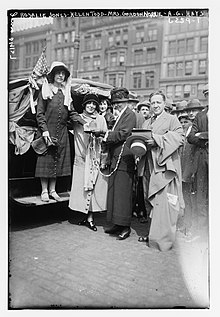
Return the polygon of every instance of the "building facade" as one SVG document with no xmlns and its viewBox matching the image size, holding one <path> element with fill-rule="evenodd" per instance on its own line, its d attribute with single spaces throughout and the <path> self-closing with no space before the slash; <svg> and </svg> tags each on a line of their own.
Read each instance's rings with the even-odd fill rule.
<svg viewBox="0 0 220 317">
<path fill-rule="evenodd" d="M 53 49 L 52 44 L 53 26 L 51 23 L 46 25 L 38 26 L 31 28 L 26 28 L 28 29 L 18 31 L 11 34 L 11 41 L 13 41 L 14 53 L 12 59 L 8 58 L 9 76 L 9 80 L 12 80 L 20 78 L 25 78 L 29 76 L 32 72 L 34 67 L 44 48 L 46 47 L 46 55 L 48 64 L 50 65 L 52 58 L 52 53 Z"/>
<path fill-rule="evenodd" d="M 173 20 L 168 19 L 164 21 L 164 31 L 162 55 L 161 65 L 160 86 L 165 92 L 167 97 L 171 98 L 175 101 L 186 100 L 194 98 L 204 99 L 202 92 L 203 87 L 208 81 L 208 17 L 200 17 L 202 18 L 190 19 L 185 19 L 183 23 L 176 23 L 174 18 Z"/>
<path fill-rule="evenodd" d="M 162 89 L 168 97 L 176 101 L 202 97 L 201 93 L 202 87 L 208 80 L 208 18 L 200 18 L 200 22 L 172 23 L 168 18 L 159 18 L 149 19 L 145 18 L 117 17 L 81 17 L 79 28 L 79 54 L 77 70 L 74 62 L 76 54 L 75 45 L 77 34 L 76 18 L 54 18 L 52 24 L 27 29 L 13 34 L 17 59 L 9 62 L 9 79 L 25 77 L 30 74 L 44 46 L 46 45 L 46 55 L 49 66 L 53 60 L 63 61 L 67 65 L 71 73 L 77 71 L 77 77 L 110 84 L 114 86 L 123 86 L 136 93 L 140 99 L 146 99 L 156 89 Z"/>
</svg>

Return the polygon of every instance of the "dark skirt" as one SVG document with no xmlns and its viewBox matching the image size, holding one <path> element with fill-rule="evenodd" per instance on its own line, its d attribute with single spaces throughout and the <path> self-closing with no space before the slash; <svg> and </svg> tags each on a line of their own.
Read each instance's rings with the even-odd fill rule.
<svg viewBox="0 0 220 317">
<path fill-rule="evenodd" d="M 126 226 L 130 226 L 131 222 L 132 214 L 132 193 L 133 173 L 129 173 L 124 171 L 117 170 L 109 179 L 107 205 L 107 221 L 119 225 Z"/>
</svg>

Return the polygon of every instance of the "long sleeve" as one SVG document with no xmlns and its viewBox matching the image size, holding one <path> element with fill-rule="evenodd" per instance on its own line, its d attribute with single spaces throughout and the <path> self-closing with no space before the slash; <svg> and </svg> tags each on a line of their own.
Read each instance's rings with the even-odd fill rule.
<svg viewBox="0 0 220 317">
<path fill-rule="evenodd" d="M 136 122 L 136 117 L 134 113 L 130 111 L 128 112 L 123 114 L 123 119 L 120 123 L 120 130 L 110 131 L 109 130 L 108 136 L 106 140 L 107 143 L 116 143 L 125 141 L 130 134 L 132 129 L 135 128 Z"/>
<path fill-rule="evenodd" d="M 71 108 L 69 112 L 69 116 L 71 123 L 78 122 L 79 124 L 83 124 L 82 125 L 86 123 L 77 111 L 74 109 L 73 104 L 71 104 Z"/>
<path fill-rule="evenodd" d="M 181 124 L 180 124 L 178 119 L 174 116 L 173 117 L 170 121 L 170 125 L 168 131 L 162 135 L 156 134 L 153 133 L 153 137 L 160 149 L 158 159 L 158 163 L 159 165 L 163 165 L 166 161 L 184 142 L 183 130 Z"/>
<path fill-rule="evenodd" d="M 36 117 L 39 129 L 40 129 L 41 133 L 48 131 L 46 116 L 45 116 L 47 104 L 47 100 L 44 100 L 42 96 L 42 92 L 40 92 L 38 97 L 37 110 Z"/>
<path fill-rule="evenodd" d="M 195 135 L 196 133 L 201 132 L 206 132 L 208 136 L 208 127 L 207 121 L 208 121 L 206 113 L 199 112 L 196 116 L 193 123 L 192 128 L 187 138 L 188 142 L 191 144 L 193 144 L 200 147 L 204 147 L 208 137 L 204 139 L 200 138 L 200 137 Z M 205 121 L 202 126 L 202 118 L 204 122 Z M 205 115 L 205 119 L 204 121 L 204 117 Z"/>
</svg>

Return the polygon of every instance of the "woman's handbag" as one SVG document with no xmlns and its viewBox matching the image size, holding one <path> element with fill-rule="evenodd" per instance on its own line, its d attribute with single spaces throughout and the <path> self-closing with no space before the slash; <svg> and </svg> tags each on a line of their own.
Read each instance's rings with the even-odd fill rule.
<svg viewBox="0 0 220 317">
<path fill-rule="evenodd" d="M 51 137 L 52 142 L 48 142 L 50 143 L 47 145 L 44 140 L 44 137 L 42 136 L 34 140 L 31 144 L 35 152 L 39 155 L 45 155 L 47 152 L 49 147 L 56 147 L 58 146 L 58 142 L 57 138 L 53 137 Z"/>
</svg>

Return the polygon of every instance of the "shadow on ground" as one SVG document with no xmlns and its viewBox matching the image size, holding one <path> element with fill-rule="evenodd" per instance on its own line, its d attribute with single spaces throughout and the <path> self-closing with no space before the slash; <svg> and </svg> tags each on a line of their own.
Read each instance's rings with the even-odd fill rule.
<svg viewBox="0 0 220 317">
<path fill-rule="evenodd" d="M 9 228 L 10 231 L 18 231 L 47 225 L 55 223 L 60 223 L 64 221 L 68 221 L 71 224 L 75 225 L 85 217 L 83 213 L 75 211 L 69 210 L 67 203 L 61 204 L 54 204 L 39 206 L 35 207 L 35 206 L 28 207 L 18 206 L 9 206 L 9 214 L 8 218 Z M 138 236 L 147 235 L 149 231 L 150 222 L 146 223 L 140 223 L 139 218 L 133 217 L 132 220 L 131 228 L 136 231 Z M 106 221 L 106 211 L 101 213 L 95 213 L 94 217 L 96 225 L 105 228 L 111 225 Z"/>
</svg>

